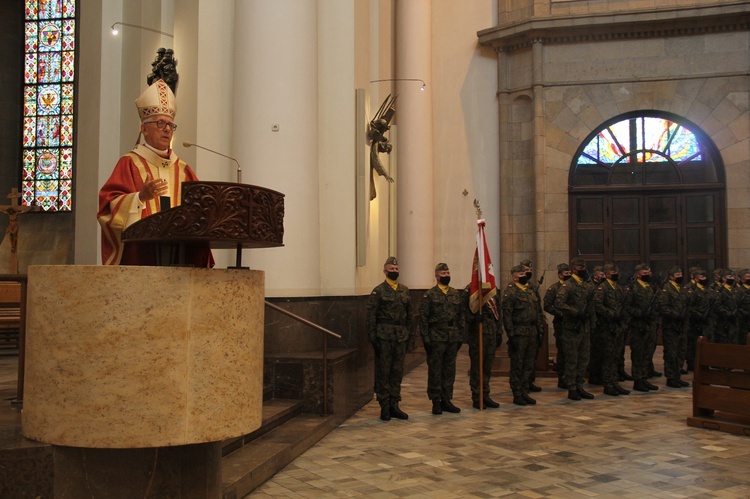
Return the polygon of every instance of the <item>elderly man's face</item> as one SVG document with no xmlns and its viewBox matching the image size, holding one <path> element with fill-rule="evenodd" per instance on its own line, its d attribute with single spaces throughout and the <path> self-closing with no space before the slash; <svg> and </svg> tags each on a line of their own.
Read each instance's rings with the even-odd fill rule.
<svg viewBox="0 0 750 499">
<path fill-rule="evenodd" d="M 147 122 L 141 123 L 141 131 L 147 144 L 156 149 L 160 150 L 164 150 L 169 148 L 172 140 L 174 123 L 171 117 L 162 115 L 150 117 Z"/>
</svg>

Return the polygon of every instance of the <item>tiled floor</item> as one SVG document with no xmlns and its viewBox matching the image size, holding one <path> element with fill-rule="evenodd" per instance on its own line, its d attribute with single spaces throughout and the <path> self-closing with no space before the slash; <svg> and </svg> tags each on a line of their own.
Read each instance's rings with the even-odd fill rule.
<svg viewBox="0 0 750 499">
<path fill-rule="evenodd" d="M 664 388 L 664 377 L 652 381 L 660 387 L 659 391 L 615 397 L 601 395 L 601 387 L 589 387 L 597 399 L 574 402 L 566 399 L 567 392 L 556 388 L 556 378 L 537 379 L 544 391 L 533 395 L 540 402 L 535 406 L 512 406 L 507 376 L 492 379 L 493 396 L 502 407 L 481 412 L 471 408 L 467 374 L 468 360 L 466 349 L 459 351 L 459 369 L 454 402 L 464 409 L 460 414 L 432 415 L 426 395 L 426 365 L 419 366 L 404 379 L 402 408 L 411 415 L 407 421 L 380 422 L 378 405 L 374 400 L 248 497 L 419 497 L 442 498 L 467 497 L 584 497 L 677 498 L 750 497 L 750 438 L 686 426 L 686 419 L 691 413 L 691 390 Z M 661 351 L 655 357 L 657 368 L 661 365 Z"/>
</svg>

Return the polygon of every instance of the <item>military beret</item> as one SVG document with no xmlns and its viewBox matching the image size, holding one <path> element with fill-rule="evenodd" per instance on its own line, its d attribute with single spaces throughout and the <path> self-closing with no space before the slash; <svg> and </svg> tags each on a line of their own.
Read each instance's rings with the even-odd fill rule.
<svg viewBox="0 0 750 499">
<path fill-rule="evenodd" d="M 715 270 L 714 268 L 713 275 L 716 276 L 720 276 L 724 275 L 722 273 L 725 269 L 720 268 L 716 268 Z"/>
<path fill-rule="evenodd" d="M 646 271 L 650 270 L 650 267 L 646 264 L 639 264 L 634 267 L 634 271 L 637 272 L 642 271 Z"/>
<path fill-rule="evenodd" d="M 397 259 L 395 257 L 391 256 L 392 257 L 388 257 L 384 264 L 384 266 L 389 265 L 398 265 Z"/>
<path fill-rule="evenodd" d="M 533 267 L 532 262 L 531 260 L 527 259 L 520 261 L 520 265 L 525 267 L 529 267 L 529 268 Z"/>
<path fill-rule="evenodd" d="M 719 274 L 722 278 L 726 276 L 733 275 L 733 271 L 730 269 L 721 269 L 721 273 Z"/>
<path fill-rule="evenodd" d="M 594 272 L 599 271 L 604 271 L 604 267 L 602 266 L 595 266 L 593 269 Z"/>
<path fill-rule="evenodd" d="M 513 274 L 521 272 L 525 272 L 525 271 L 524 267 L 520 265 L 516 265 L 511 269 L 511 273 Z"/>
<path fill-rule="evenodd" d="M 611 264 L 606 264 L 603 266 L 603 270 L 606 272 L 614 272 L 618 271 L 618 267 L 614 264 L 610 263 Z"/>
<path fill-rule="evenodd" d="M 672 266 L 668 271 L 668 275 L 672 276 L 676 274 L 677 273 L 682 273 L 682 269 L 678 266 Z"/>
<path fill-rule="evenodd" d="M 585 267 L 585 260 L 582 258 L 575 258 L 570 262 L 571 267 Z"/>
<path fill-rule="evenodd" d="M 691 274 L 693 276 L 701 275 L 704 276 L 706 275 L 706 271 L 703 269 L 698 267 L 692 270 Z"/>
<path fill-rule="evenodd" d="M 569 265 L 566 263 L 561 263 L 557 265 L 557 269 L 558 273 L 561 273 L 565 271 L 569 271 L 571 270 Z"/>
<path fill-rule="evenodd" d="M 445 263 L 438 263 L 435 267 L 435 272 L 444 271 L 445 271 L 449 270 L 448 265 Z"/>
<path fill-rule="evenodd" d="M 750 273 L 750 269 L 748 268 L 747 268 L 740 270 L 737 274 L 738 276 L 742 276 Z"/>
</svg>

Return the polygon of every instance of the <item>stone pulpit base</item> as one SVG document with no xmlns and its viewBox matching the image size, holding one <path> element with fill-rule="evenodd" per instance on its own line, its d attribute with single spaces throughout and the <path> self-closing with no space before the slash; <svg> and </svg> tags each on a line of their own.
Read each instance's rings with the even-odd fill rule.
<svg viewBox="0 0 750 499">
<path fill-rule="evenodd" d="M 55 495 L 62 497 L 220 497 L 220 441 L 248 433 L 260 427 L 262 412 L 264 281 L 263 272 L 161 267 L 29 266 L 28 287 L 25 393 L 22 420 L 22 435 L 55 446 Z"/>
</svg>

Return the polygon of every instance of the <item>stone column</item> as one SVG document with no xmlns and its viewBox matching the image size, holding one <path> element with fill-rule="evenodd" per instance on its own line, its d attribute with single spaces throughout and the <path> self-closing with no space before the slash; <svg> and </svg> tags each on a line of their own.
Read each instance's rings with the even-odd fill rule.
<svg viewBox="0 0 750 499">
<path fill-rule="evenodd" d="M 320 257 L 318 147 L 318 87 L 317 2 L 313 0 L 253 0 L 235 3 L 234 71 L 233 90 L 233 140 L 235 155 L 243 166 L 243 182 L 273 189 L 285 193 L 285 247 L 271 253 L 263 250 L 245 250 L 244 263 L 252 268 L 266 270 L 268 295 L 299 296 L 317 295 L 320 291 Z"/>
<path fill-rule="evenodd" d="M 545 154 L 546 146 L 544 107 L 543 40 L 538 38 L 532 42 L 533 72 L 532 76 L 534 116 L 533 123 L 534 128 L 533 151 L 534 173 L 534 189 L 535 217 L 534 221 L 535 243 L 533 261 L 535 269 L 535 277 L 538 278 L 547 267 L 546 248 L 546 242 L 545 205 L 544 198 L 546 174 L 546 158 Z"/>
<path fill-rule="evenodd" d="M 418 83 L 407 81 L 397 81 L 396 87 L 398 95 L 396 119 L 398 127 L 398 182 L 397 186 L 398 206 L 398 255 L 402 282 L 412 288 L 428 288 L 434 286 L 434 266 L 436 262 L 434 252 L 433 162 L 431 87 L 431 0 L 397 0 L 396 5 L 395 21 L 396 31 L 396 78 L 419 78 L 427 82 L 425 90 L 419 91 Z"/>
</svg>

